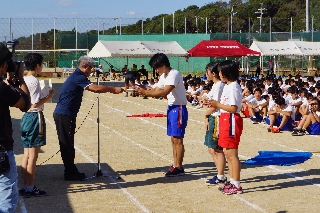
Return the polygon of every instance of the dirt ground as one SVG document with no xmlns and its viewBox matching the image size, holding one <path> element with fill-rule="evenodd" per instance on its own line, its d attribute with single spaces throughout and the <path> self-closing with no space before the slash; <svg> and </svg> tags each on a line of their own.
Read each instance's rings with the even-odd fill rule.
<svg viewBox="0 0 320 213">
<path fill-rule="evenodd" d="M 47 161 L 37 168 L 36 181 L 37 187 L 46 191 L 47 195 L 42 197 L 24 198 L 20 197 L 17 212 L 29 212 L 34 213 L 51 212 L 73 212 L 77 213 L 88 212 L 280 212 L 319 212 L 318 204 L 320 193 L 320 150 L 319 137 L 315 136 L 292 137 L 289 132 L 279 133 L 268 133 L 265 126 L 261 124 L 254 125 L 245 118 L 244 123 L 244 130 L 239 149 L 240 158 L 242 162 L 257 155 L 258 151 L 265 150 L 294 151 L 311 151 L 315 154 L 304 163 L 287 167 L 281 166 L 250 166 L 242 164 L 241 179 L 241 184 L 244 190 L 244 194 L 227 196 L 218 191 L 216 186 L 205 186 L 205 179 L 210 178 L 216 174 L 216 169 L 206 148 L 203 144 L 204 138 L 204 109 L 197 109 L 189 105 L 189 119 L 184 142 L 185 148 L 184 166 L 186 171 L 186 176 L 168 178 L 163 176 L 162 172 L 166 171 L 172 162 L 172 148 L 169 138 L 166 134 L 166 118 L 128 118 L 126 115 L 148 113 L 166 113 L 167 104 L 165 100 L 151 99 L 144 99 L 137 97 L 124 97 L 124 94 L 99 94 L 99 111 L 100 125 L 97 124 L 98 113 L 97 94 L 85 91 L 83 101 L 77 119 L 77 133 L 75 134 L 76 162 L 79 170 L 86 173 L 90 177 L 98 171 L 98 141 L 100 141 L 100 157 L 102 177 L 95 177 L 83 182 L 68 182 L 63 180 L 63 166 L 60 153 L 55 154 L 59 149 L 55 127 L 52 114 L 55 107 L 63 79 L 53 79 L 53 87 L 57 89 L 57 94 L 53 99 L 53 103 L 47 103 L 44 110 L 47 126 L 47 145 L 42 147 L 37 164 Z M 16 159 L 19 171 L 23 155 L 23 151 L 19 136 L 19 124 L 22 113 L 18 110 L 12 108 L 11 113 L 13 119 Z M 19 187 L 21 183 L 21 177 L 19 173 Z"/>
</svg>

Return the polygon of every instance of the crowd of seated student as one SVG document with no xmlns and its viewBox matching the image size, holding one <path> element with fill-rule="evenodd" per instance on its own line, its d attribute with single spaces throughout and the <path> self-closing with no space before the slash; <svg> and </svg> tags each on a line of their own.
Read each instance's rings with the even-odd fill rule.
<svg viewBox="0 0 320 213">
<path fill-rule="evenodd" d="M 309 134 L 320 134 L 320 110 L 319 106 L 320 94 L 320 81 L 316 82 L 313 77 L 308 77 L 306 82 L 303 81 L 299 75 L 294 78 L 290 75 L 285 81 L 281 78 L 263 77 L 258 79 L 248 78 L 244 77 L 238 81 L 241 86 L 246 85 L 243 89 L 242 113 L 255 124 L 262 122 L 268 124 L 268 132 L 292 131 L 293 136 Z"/>
<path fill-rule="evenodd" d="M 243 97 L 241 110 L 245 117 L 249 118 L 253 124 L 264 123 L 268 125 L 267 131 L 271 132 L 292 131 L 293 136 L 309 134 L 320 134 L 320 79 L 317 83 L 313 77 L 308 77 L 305 83 L 300 76 L 293 77 L 289 75 L 284 81 L 281 77 L 275 78 L 271 76 L 265 77 L 261 74 L 258 78 L 254 78 L 246 76 L 242 76 L 238 82 L 243 89 Z M 189 75 L 184 77 L 184 82 L 188 101 L 197 108 L 203 108 L 202 102 L 207 99 L 207 95 L 212 87 L 213 81 L 205 81 L 199 77 Z M 150 79 L 148 83 L 145 80 L 144 85 L 155 89 L 157 79 Z"/>
</svg>

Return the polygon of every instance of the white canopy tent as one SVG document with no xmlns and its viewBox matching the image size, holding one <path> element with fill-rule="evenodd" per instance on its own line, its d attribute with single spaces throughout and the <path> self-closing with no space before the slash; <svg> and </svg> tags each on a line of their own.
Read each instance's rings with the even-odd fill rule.
<svg viewBox="0 0 320 213">
<path fill-rule="evenodd" d="M 253 41 L 252 45 L 251 45 L 250 49 L 256 51 L 261 52 L 262 55 L 266 56 L 287 55 L 303 55 L 305 56 L 320 55 L 320 42 L 316 42 L 294 41 L 290 41 L 268 42 L 261 42 Z"/>
<path fill-rule="evenodd" d="M 175 41 L 166 42 L 146 41 L 103 41 L 99 40 L 88 54 L 89 57 L 97 58 L 120 57 L 150 57 L 157 53 L 163 53 L 169 56 L 186 56 L 187 52 Z"/>
<path fill-rule="evenodd" d="M 275 56 L 307 56 L 311 56 L 320 55 L 320 42 L 316 42 L 296 41 L 290 41 L 268 42 L 261 42 L 253 41 L 252 45 L 251 45 L 250 49 L 260 52 L 262 56 L 273 56 L 275 62 Z M 303 68 L 304 58 L 302 57 L 302 70 Z M 292 57 L 291 58 L 291 65 L 292 63 Z M 263 70 L 263 65 L 262 68 Z"/>
</svg>

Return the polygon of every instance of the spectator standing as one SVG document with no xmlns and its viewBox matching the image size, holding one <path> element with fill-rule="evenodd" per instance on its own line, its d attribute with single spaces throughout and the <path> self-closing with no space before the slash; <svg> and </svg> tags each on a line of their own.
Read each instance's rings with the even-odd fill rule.
<svg viewBox="0 0 320 213">
<path fill-rule="evenodd" d="M 121 87 L 116 87 L 92 84 L 88 78 L 91 69 L 94 65 L 94 60 L 87 56 L 81 56 L 78 61 L 78 67 L 68 78 L 65 82 L 62 87 L 61 93 L 53 115 L 55 121 L 59 142 L 61 155 L 64 165 L 64 180 L 69 181 L 81 181 L 85 180 L 85 174 L 79 172 L 74 162 L 75 155 L 74 142 L 74 137 L 76 125 L 76 117 L 81 105 L 84 89 L 96 93 L 106 93 L 108 92 L 116 94 L 120 93 L 124 91 Z"/>
</svg>

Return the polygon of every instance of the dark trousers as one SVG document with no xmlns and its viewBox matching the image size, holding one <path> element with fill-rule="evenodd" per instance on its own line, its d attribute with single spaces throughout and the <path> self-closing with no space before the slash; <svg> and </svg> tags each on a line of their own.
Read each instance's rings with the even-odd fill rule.
<svg viewBox="0 0 320 213">
<path fill-rule="evenodd" d="M 61 156 L 64 164 L 65 170 L 64 169 L 65 174 L 73 174 L 78 172 L 78 170 L 74 163 L 75 154 L 74 143 L 74 137 L 76 125 L 76 119 L 71 117 L 53 113 L 53 115 L 56 126 L 57 133 L 60 147 Z"/>
</svg>

